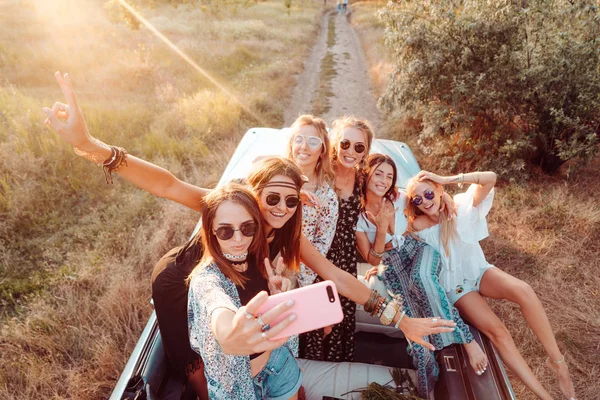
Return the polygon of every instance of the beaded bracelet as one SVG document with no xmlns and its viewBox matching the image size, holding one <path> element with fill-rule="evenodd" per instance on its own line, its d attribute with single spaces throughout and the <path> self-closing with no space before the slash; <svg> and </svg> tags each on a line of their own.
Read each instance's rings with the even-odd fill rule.
<svg viewBox="0 0 600 400">
<path fill-rule="evenodd" d="M 392 301 L 388 303 L 381 316 L 380 315 L 380 320 L 383 325 L 388 325 L 392 322 L 399 310 L 397 303 L 394 301 Z"/>
<path fill-rule="evenodd" d="M 398 320 L 394 326 L 395 329 L 399 329 L 399 326 L 402 320 L 406 314 L 406 312 L 407 311 L 403 310 Z"/>
<path fill-rule="evenodd" d="M 382 258 L 385 253 L 385 251 L 381 253 L 376 252 L 372 246 L 369 251 L 370 254 L 377 258 Z"/>
</svg>

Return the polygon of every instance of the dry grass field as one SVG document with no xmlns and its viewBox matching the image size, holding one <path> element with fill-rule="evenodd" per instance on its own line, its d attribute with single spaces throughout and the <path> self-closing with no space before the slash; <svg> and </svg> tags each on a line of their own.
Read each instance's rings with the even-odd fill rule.
<svg viewBox="0 0 600 400">
<path fill-rule="evenodd" d="M 231 92 L 255 115 L 251 115 L 188 65 L 147 29 L 133 30 L 118 20 L 121 11 L 105 0 L 3 0 L 0 5 L 0 399 L 98 399 L 108 397 L 150 313 L 150 275 L 153 265 L 167 249 L 185 241 L 199 216 L 168 201 L 157 199 L 117 179 L 114 185 L 106 185 L 101 169 L 78 157 L 43 124 L 42 107 L 64 99 L 52 75 L 56 70 L 70 73 L 91 133 L 104 141 L 125 147 L 128 151 L 166 167 L 184 180 L 209 187 L 215 184 L 243 132 L 253 125 L 281 126 L 286 99 L 294 85 L 293 75 L 301 70 L 303 60 L 316 33 L 322 8 L 321 2 L 294 2 L 289 12 L 282 1 L 249 2 L 247 6 L 230 7 L 164 6 L 139 10 L 162 33 Z"/>
<path fill-rule="evenodd" d="M 557 176 L 549 176 L 537 171 L 532 171 L 530 181 L 511 184 L 499 183 L 493 208 L 489 218 L 490 237 L 482 243 L 488 261 L 509 273 L 529 283 L 536 291 L 545 307 L 561 349 L 566 352 L 578 399 L 583 400 L 599 399 L 600 385 L 600 278 L 600 204 L 596 195 L 600 190 L 600 159 L 590 165 L 571 173 L 574 164 L 566 165 Z M 383 27 L 376 18 L 375 11 L 383 2 L 353 2 L 351 19 L 361 38 L 377 93 L 382 93 L 386 83 L 386 74 L 391 67 L 391 60 L 385 56 L 383 38 Z M 563 399 L 553 374 L 545 365 L 545 353 L 523 318 L 517 306 L 504 302 L 491 300 L 490 304 L 509 328 L 520 350 L 540 380 L 556 399 Z M 418 127 L 411 121 L 388 121 L 382 136 L 404 141 L 413 149 L 423 169 L 439 170 L 435 160 L 429 158 L 418 149 L 416 135 Z M 510 377 L 518 399 L 535 399 L 521 383 Z M 510 177 L 499 177 L 507 182 Z"/>
</svg>

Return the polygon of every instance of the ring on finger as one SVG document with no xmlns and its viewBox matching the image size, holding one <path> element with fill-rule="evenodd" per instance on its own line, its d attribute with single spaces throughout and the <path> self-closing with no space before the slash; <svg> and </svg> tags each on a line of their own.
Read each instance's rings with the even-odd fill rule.
<svg viewBox="0 0 600 400">
<path fill-rule="evenodd" d="M 254 319 L 255 317 L 255 316 L 251 314 L 245 310 L 244 309 L 246 319 L 251 320 L 249 319 Z"/>
<path fill-rule="evenodd" d="M 263 333 L 267 331 L 271 328 L 269 324 L 266 324 L 262 326 L 261 330 Z"/>
<path fill-rule="evenodd" d="M 432 322 L 437 322 L 438 320 L 438 318 L 432 318 Z"/>
<path fill-rule="evenodd" d="M 264 340 L 268 340 L 268 338 L 266 332 L 262 332 L 261 335 L 261 336 Z"/>
<path fill-rule="evenodd" d="M 267 324 L 266 325 L 262 319 L 262 316 L 259 315 L 257 318 L 257 321 L 260 325 L 262 330 L 263 328 L 264 330 L 264 328 Z"/>
</svg>

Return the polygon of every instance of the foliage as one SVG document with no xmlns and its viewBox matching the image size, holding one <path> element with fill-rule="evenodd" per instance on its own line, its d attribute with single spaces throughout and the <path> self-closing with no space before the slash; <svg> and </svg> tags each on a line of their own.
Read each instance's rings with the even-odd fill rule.
<svg viewBox="0 0 600 400">
<path fill-rule="evenodd" d="M 418 116 L 423 124 L 418 140 L 425 152 L 440 158 L 444 168 L 491 168 L 512 178 L 525 174 L 526 165 L 537 165 L 546 172 L 555 172 L 566 160 L 577 159 L 588 161 L 597 153 L 600 118 L 600 15 L 595 1 L 589 0 L 574 2 L 567 0 L 482 1 L 478 0 L 427 0 L 389 2 L 379 15 L 386 25 L 386 43 L 395 55 L 395 69 L 380 104 L 385 110 L 405 117 Z"/>
</svg>

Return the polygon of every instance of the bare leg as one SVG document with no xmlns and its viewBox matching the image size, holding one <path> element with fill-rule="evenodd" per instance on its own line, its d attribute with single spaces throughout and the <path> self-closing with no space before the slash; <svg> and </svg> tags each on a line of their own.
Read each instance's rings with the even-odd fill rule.
<svg viewBox="0 0 600 400">
<path fill-rule="evenodd" d="M 483 374 L 487 368 L 488 362 L 487 357 L 477 342 L 474 339 L 471 343 L 463 345 L 469 357 L 469 361 L 474 371 L 479 375 Z"/>
<path fill-rule="evenodd" d="M 206 378 L 204 374 L 204 363 L 202 366 L 187 376 L 189 384 L 190 383 L 194 389 L 194 390 L 197 395 L 199 400 L 207 400 L 209 399 L 208 395 Z"/>
<path fill-rule="evenodd" d="M 498 351 L 503 361 L 511 370 L 525 385 L 530 390 L 540 399 L 552 400 L 551 396 L 544 388 L 533 373 L 518 350 L 510 334 L 504 325 L 494 313 L 478 292 L 470 292 L 457 301 L 455 304 L 461 316 L 470 322 L 490 339 Z"/>
<path fill-rule="evenodd" d="M 532 330 L 539 340 L 551 360 L 556 361 L 564 360 L 558 346 L 550 324 L 541 302 L 530 285 L 504 272 L 497 268 L 491 268 L 482 276 L 480 287 L 480 292 L 482 296 L 497 299 L 505 299 L 519 305 L 525 319 Z M 546 364 L 557 374 L 560 390 L 567 399 L 575 399 L 575 394 L 574 388 L 570 377 L 568 367 L 565 362 L 557 363 L 550 362 Z"/>
</svg>

